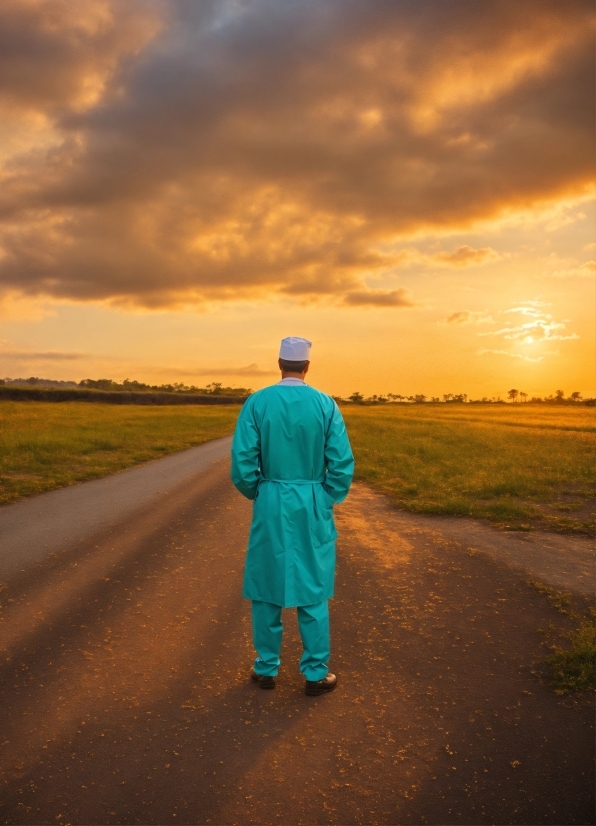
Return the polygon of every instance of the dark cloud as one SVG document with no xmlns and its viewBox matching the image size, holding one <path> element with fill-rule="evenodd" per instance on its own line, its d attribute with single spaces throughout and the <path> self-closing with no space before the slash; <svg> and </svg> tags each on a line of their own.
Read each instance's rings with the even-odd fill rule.
<svg viewBox="0 0 596 826">
<path fill-rule="evenodd" d="M 3 0 L 0 9 L 0 101 L 4 111 L 17 110 L 55 115 L 66 110 L 76 111 L 101 101 L 109 90 L 110 81 L 123 67 L 123 61 L 135 55 L 162 27 L 158 4 L 152 0 L 107 0 L 77 0 L 73 4 L 61 0 Z"/>
<path fill-rule="evenodd" d="M 490 323 L 493 322 L 493 317 L 484 312 L 474 311 L 476 312 L 466 311 L 457 311 L 450 314 L 445 320 L 446 323 L 453 324 L 473 324 L 477 325 Z"/>
<path fill-rule="evenodd" d="M 468 322 L 470 318 L 470 311 L 457 311 L 448 316 L 446 320 L 449 323 L 457 323 L 459 324 Z"/>
<path fill-rule="evenodd" d="M 5 159 L 0 197 L 0 285 L 28 293 L 155 306 L 283 293 L 303 298 L 338 297 L 349 305 L 408 306 L 400 291 L 369 291 L 365 279 L 400 264 L 400 254 L 381 254 L 380 248 L 415 232 L 466 228 L 476 221 L 584 191 L 592 177 L 593 91 L 592 3 L 585 0 L 483 0 L 403 0 L 255 0 L 190 3 L 185 0 L 81 0 L 71 4 L 55 0 L 5 0 L 0 6 L 0 106 L 12 131 L 0 153 Z M 460 247 L 445 264 L 486 263 L 493 251 Z"/>
<path fill-rule="evenodd" d="M 372 289 L 348 292 L 344 298 L 344 303 L 348 305 L 357 306 L 388 307 L 410 307 L 415 305 L 409 296 L 408 291 L 403 288 L 394 290 L 378 290 Z"/>
</svg>

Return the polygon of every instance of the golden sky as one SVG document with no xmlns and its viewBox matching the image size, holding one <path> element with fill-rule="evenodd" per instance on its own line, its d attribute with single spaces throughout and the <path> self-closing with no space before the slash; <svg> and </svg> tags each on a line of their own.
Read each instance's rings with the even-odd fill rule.
<svg viewBox="0 0 596 826">
<path fill-rule="evenodd" d="M 314 340 L 311 383 L 331 393 L 467 393 L 473 397 L 504 395 L 511 386 L 539 396 L 560 389 L 594 395 L 594 27 L 592 0 L 207 0 L 1 0 L 0 19 L 0 375 L 73 379 L 107 377 L 204 384 L 213 380 L 257 388 L 273 381 L 279 338 L 299 334 Z"/>
</svg>

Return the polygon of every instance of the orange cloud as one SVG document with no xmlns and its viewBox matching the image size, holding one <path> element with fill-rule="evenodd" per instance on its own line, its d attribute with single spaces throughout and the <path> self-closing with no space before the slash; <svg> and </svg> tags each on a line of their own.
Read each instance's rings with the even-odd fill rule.
<svg viewBox="0 0 596 826">
<path fill-rule="evenodd" d="M 532 357 L 524 354 L 514 353 L 507 351 L 496 349 L 479 349 L 476 355 L 500 355 L 529 362 L 537 363 L 543 360 L 543 356 Z"/>
<path fill-rule="evenodd" d="M 545 312 L 540 308 L 544 306 L 541 302 L 529 302 L 525 305 L 511 308 L 503 314 L 514 314 L 528 317 L 530 320 L 519 325 L 513 325 L 508 321 L 504 327 L 486 332 L 478 333 L 479 336 L 498 336 L 524 344 L 532 344 L 539 341 L 566 340 L 575 340 L 580 337 L 575 333 L 564 334 L 568 320 L 562 321 L 555 321 L 550 313 Z"/>
<path fill-rule="evenodd" d="M 446 323 L 465 324 L 476 324 L 493 323 L 493 318 L 484 312 L 458 311 L 449 315 L 446 319 Z"/>
<path fill-rule="evenodd" d="M 33 352 L 35 351 L 0 350 L 0 358 L 6 358 L 11 360 L 24 361 L 47 361 L 51 362 L 72 361 L 80 360 L 88 357 L 86 354 L 54 351 Z"/>
<path fill-rule="evenodd" d="M 474 249 L 467 245 L 463 245 L 450 253 L 443 252 L 435 254 L 433 258 L 438 261 L 458 267 L 480 264 L 490 261 L 498 260 L 500 257 L 498 253 L 490 247 L 477 249 Z"/>
<path fill-rule="evenodd" d="M 592 260 L 576 266 L 565 269 L 557 270 L 551 273 L 552 277 L 564 278 L 573 277 L 593 277 L 596 273 L 596 261 Z"/>
<path fill-rule="evenodd" d="M 352 306 L 393 307 L 411 307 L 415 305 L 409 296 L 408 291 L 403 288 L 393 290 L 376 290 L 374 289 L 348 292 L 344 298 L 344 304 Z"/>
<path fill-rule="evenodd" d="M 385 253 L 416 233 L 462 230 L 477 222 L 585 192 L 592 179 L 592 4 L 584 0 L 501 0 L 399 3 L 323 0 L 315 4 L 248 0 L 243 4 L 188 3 L 177 0 L 5 0 L 0 6 L 0 115 L 8 130 L 0 150 L 0 287 L 22 293 L 154 307 L 281 294 L 308 300 L 328 299 L 350 306 L 411 307 L 402 290 L 369 291 L 366 280 L 402 265 L 464 267 L 497 261 L 497 251 L 466 246 L 428 256 Z"/>
</svg>

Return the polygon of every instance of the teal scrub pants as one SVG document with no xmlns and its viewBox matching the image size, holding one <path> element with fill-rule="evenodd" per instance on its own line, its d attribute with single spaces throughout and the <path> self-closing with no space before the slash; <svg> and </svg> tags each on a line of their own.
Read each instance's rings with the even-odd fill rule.
<svg viewBox="0 0 596 826">
<path fill-rule="evenodd" d="M 297 607 L 298 623 L 304 650 L 300 662 L 300 669 L 306 680 L 317 681 L 325 678 L 328 672 L 328 662 L 330 654 L 330 642 L 328 600 L 317 604 Z M 254 646 L 258 654 L 253 668 L 257 674 L 264 676 L 276 676 L 280 665 L 280 655 L 283 629 L 282 622 L 282 607 L 273 604 L 259 601 L 252 601 L 253 632 Z"/>
</svg>

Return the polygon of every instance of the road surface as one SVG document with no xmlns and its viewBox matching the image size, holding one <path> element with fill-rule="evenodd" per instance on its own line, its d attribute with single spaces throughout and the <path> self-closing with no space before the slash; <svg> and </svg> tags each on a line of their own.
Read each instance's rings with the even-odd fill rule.
<svg viewBox="0 0 596 826">
<path fill-rule="evenodd" d="M 541 665 L 550 641 L 539 629 L 565 629 L 565 620 L 526 579 L 552 574 L 576 584 L 578 605 L 586 584 L 581 541 L 558 566 L 549 537 L 545 563 L 540 559 L 539 544 L 520 563 L 513 544 L 498 552 L 476 527 L 472 542 L 445 526 L 395 512 L 385 498 L 359 485 L 337 512 L 339 528 L 337 594 L 332 603 L 333 669 L 339 676 L 338 690 L 325 697 L 306 697 L 297 667 L 300 651 L 294 612 L 287 610 L 282 669 L 275 691 L 262 691 L 248 679 L 252 656 L 249 606 L 240 596 L 243 559 L 250 519 L 250 504 L 235 492 L 228 478 L 229 439 L 220 441 L 125 472 L 0 509 L 1 633 L 3 649 L 0 688 L 0 822 L 19 824 L 425 824 L 551 824 L 594 823 L 592 699 L 559 697 L 547 686 Z"/>
</svg>

